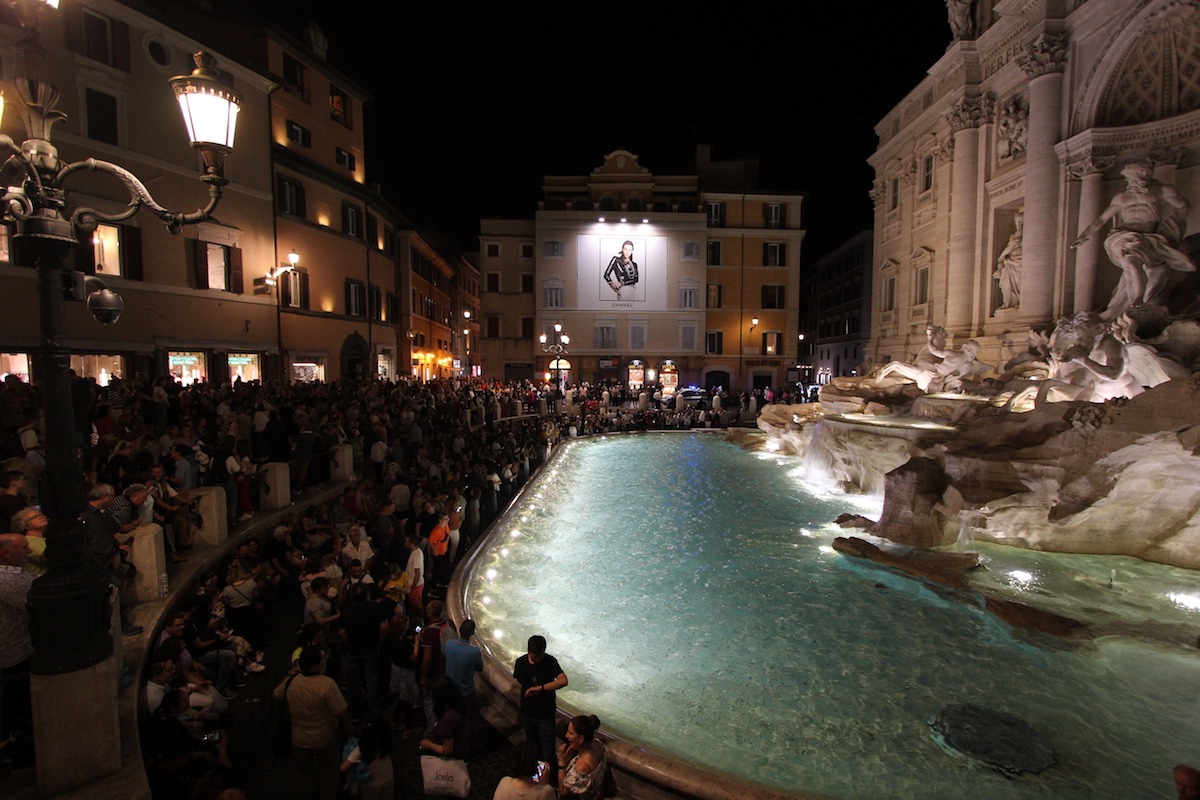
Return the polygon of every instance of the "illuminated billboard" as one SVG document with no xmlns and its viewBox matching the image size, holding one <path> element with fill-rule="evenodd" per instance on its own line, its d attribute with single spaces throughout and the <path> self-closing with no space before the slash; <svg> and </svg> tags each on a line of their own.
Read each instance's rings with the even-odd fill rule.
<svg viewBox="0 0 1200 800">
<path fill-rule="evenodd" d="M 668 255 L 667 236 L 579 235 L 578 240 L 578 302 L 581 310 L 665 310 L 667 301 Z"/>
</svg>

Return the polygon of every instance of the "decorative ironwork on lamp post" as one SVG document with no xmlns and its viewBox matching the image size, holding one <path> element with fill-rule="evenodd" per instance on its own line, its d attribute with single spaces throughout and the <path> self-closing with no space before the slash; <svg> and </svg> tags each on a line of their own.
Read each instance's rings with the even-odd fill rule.
<svg viewBox="0 0 1200 800">
<path fill-rule="evenodd" d="M 552 354 L 554 357 L 549 366 L 556 373 L 555 381 L 557 398 L 565 397 L 562 384 L 562 356 L 568 354 L 569 336 L 563 332 L 563 327 L 561 323 L 554 323 L 552 337 L 544 333 L 539 337 L 543 353 Z"/>
<path fill-rule="evenodd" d="M 90 235 L 101 222 L 120 222 L 145 209 L 158 216 L 172 233 L 211 218 L 227 182 L 223 175 L 223 157 L 232 150 L 240 97 L 221 82 L 208 53 L 196 53 L 194 72 L 170 79 L 184 118 L 190 142 L 201 154 L 205 165 L 200 180 L 208 186 L 208 204 L 194 212 L 176 212 L 159 205 L 139 177 L 117 164 L 93 158 L 63 163 L 51 141 L 51 128 L 67 116 L 55 107 L 60 93 L 52 85 L 32 77 L 17 77 L 13 88 L 27 137 L 20 143 L 0 133 L 0 151 L 8 154 L 0 170 L 1 186 L 9 187 L 0 199 L 0 222 L 13 225 L 15 263 L 36 267 L 40 317 L 39 370 L 45 397 L 46 464 L 40 488 L 41 503 L 51 523 L 47 532 L 47 573 L 35 581 L 29 595 L 30 624 L 34 647 L 31 668 L 35 674 L 54 675 L 76 671 L 99 663 L 112 654 L 111 600 L 103 571 L 91 563 L 79 517 L 85 506 L 71 395 L 69 353 L 65 335 L 64 299 L 86 299 L 89 312 L 102 324 L 116 323 L 124 302 L 98 279 L 66 269 L 62 260 L 78 243 L 80 234 Z M 125 209 L 111 213 L 88 207 L 68 208 L 66 185 L 74 175 L 85 172 L 101 172 L 117 180 L 129 193 Z M 41 2 L 22 8 L 23 57 L 40 53 L 34 21 Z"/>
</svg>

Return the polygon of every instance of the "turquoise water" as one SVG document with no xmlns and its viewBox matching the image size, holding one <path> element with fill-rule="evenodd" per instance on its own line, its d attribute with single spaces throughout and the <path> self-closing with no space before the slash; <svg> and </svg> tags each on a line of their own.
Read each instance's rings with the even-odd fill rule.
<svg viewBox="0 0 1200 800">
<path fill-rule="evenodd" d="M 533 633 L 543 633 L 571 680 L 559 703 L 600 716 L 605 729 L 673 756 L 780 787 L 849 798 L 1158 798 L 1171 796 L 1173 765 L 1200 762 L 1200 657 L 1193 648 L 1148 647 L 1117 636 L 1078 646 L 1013 631 L 987 614 L 919 583 L 835 554 L 829 544 L 841 532 L 827 523 L 845 510 L 877 517 L 879 503 L 808 490 L 799 460 L 750 453 L 710 435 L 652 434 L 571 441 L 524 495 L 523 505 L 490 539 L 468 576 L 466 602 L 486 649 L 511 664 Z M 1141 613 L 1156 622 L 1200 627 L 1200 574 L 1113 558 L 1062 556 L 989 546 L 983 583 L 1016 597 L 1037 595 L 1067 612 L 1074 603 L 1094 619 Z M 1043 774 L 1012 780 L 938 748 L 926 723 L 944 705 L 969 701 L 1024 716 L 1052 744 L 1060 763 Z M 1119 569 L 1113 590 L 1106 587 L 1111 569 Z"/>
</svg>

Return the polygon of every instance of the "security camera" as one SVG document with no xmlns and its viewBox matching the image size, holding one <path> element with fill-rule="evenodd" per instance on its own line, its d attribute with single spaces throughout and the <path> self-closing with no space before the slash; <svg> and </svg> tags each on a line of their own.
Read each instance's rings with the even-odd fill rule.
<svg viewBox="0 0 1200 800">
<path fill-rule="evenodd" d="M 88 295 L 86 305 L 95 320 L 103 325 L 110 325 L 118 321 L 124 308 L 123 300 L 120 295 L 107 288 L 102 288 Z"/>
</svg>

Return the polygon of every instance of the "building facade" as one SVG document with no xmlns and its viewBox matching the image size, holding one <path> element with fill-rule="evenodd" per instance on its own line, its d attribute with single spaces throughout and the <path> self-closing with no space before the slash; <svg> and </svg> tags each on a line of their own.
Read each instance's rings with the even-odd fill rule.
<svg viewBox="0 0 1200 800">
<path fill-rule="evenodd" d="M 825 384 L 834 377 L 852 377 L 861 374 L 870 338 L 872 256 L 872 235 L 870 231 L 862 231 L 825 256 L 814 261 L 801 283 L 807 288 L 806 301 L 802 301 L 802 322 L 801 359 L 807 367 L 802 366 L 802 382 Z"/>
<path fill-rule="evenodd" d="M 142 211 L 118 223 L 102 223 L 66 258 L 65 267 L 97 276 L 124 298 L 125 309 L 118 323 L 104 327 L 94 322 L 82 303 L 67 303 L 65 323 L 73 370 L 106 383 L 111 376 L 172 375 L 181 380 L 258 378 L 276 347 L 274 305 L 250 292 L 250 268 L 274 262 L 271 161 L 266 138 L 271 81 L 218 50 L 213 50 L 221 77 L 243 95 L 235 151 L 224 163 L 227 179 L 216 219 L 172 234 L 155 215 Z M 120 3 L 97 0 L 68 3 L 41 16 L 39 40 L 46 54 L 23 69 L 58 88 L 57 109 L 67 115 L 51 131 L 62 161 L 73 162 L 91 157 L 115 163 L 137 175 L 162 207 L 189 212 L 208 202 L 197 155 L 190 146 L 168 79 L 193 70 L 192 55 L 202 43 Z M 0 372 L 30 379 L 39 331 L 36 272 L 13 251 L 6 231 L 0 233 L 0 273 L 6 288 L 0 295 Z M 67 177 L 67 212 L 87 206 L 115 215 L 131 200 L 125 185 L 107 173 L 82 171 Z M 7 20 L 0 27 L 4 80 L 13 80 L 23 60 L 15 20 Z M 18 143 L 26 137 L 19 108 L 10 100 L 2 129 Z"/>
<path fill-rule="evenodd" d="M 517 348 L 530 346 L 534 378 L 623 384 L 633 390 L 660 385 L 667 395 L 684 386 L 722 387 L 731 392 L 795 380 L 801 196 L 728 190 L 703 159 L 697 175 L 655 176 L 629 151 L 617 150 L 605 157 L 603 164 L 586 176 L 546 176 L 534 224 L 532 276 L 523 228 L 513 228 L 514 262 L 495 262 L 497 295 L 484 294 L 484 318 L 512 328 L 512 377 L 524 368 Z M 569 336 L 568 352 L 560 357 L 538 345 L 543 334 L 553 345 L 557 329 Z M 525 315 L 530 293 L 533 300 L 532 331 Z M 487 289 L 489 261 L 481 261 Z M 500 292 L 506 285 L 515 298 Z M 706 188 L 706 174 L 716 176 Z"/>
<path fill-rule="evenodd" d="M 153 213 L 140 212 L 118 223 L 104 223 L 66 259 L 65 267 L 101 277 L 126 303 L 120 322 L 105 327 L 94 323 L 81 302 L 68 304 L 66 322 L 72 369 L 105 385 L 113 377 L 170 377 L 178 381 L 328 380 L 399 376 L 442 377 L 464 373 L 471 332 L 462 311 L 478 309 L 478 272 L 439 236 L 416 228 L 367 181 L 363 115 L 369 96 L 326 59 L 326 38 L 312 23 L 299 39 L 268 25 L 210 15 L 200 5 L 74 0 L 40 16 L 39 40 L 46 53 L 29 67 L 60 90 L 56 107 L 67 116 L 52 131 L 64 162 L 94 157 L 118 164 L 140 177 L 161 205 L 180 212 L 202 207 L 208 196 L 167 79 L 193 70 L 191 54 L 203 49 L 215 54 L 219 75 L 243 97 L 235 149 L 225 160 L 226 187 L 215 218 L 172 235 Z M 35 380 L 38 321 L 35 269 L 19 261 L 6 232 L 0 229 L 0 274 L 9 290 L 0 295 L 0 374 Z M 115 214 L 130 201 L 124 186 L 107 174 L 79 171 L 68 178 L 68 211 L 89 206 Z M 12 81 L 25 61 L 18 18 L 0 12 L 0 55 L 4 79 Z M 10 101 L 2 130 L 19 143 L 25 138 L 18 108 Z"/>
<path fill-rule="evenodd" d="M 479 272 L 480 276 L 480 301 L 485 312 L 479 323 L 483 376 L 503 380 L 525 380 L 535 377 L 536 316 L 535 291 L 536 282 L 535 227 L 533 220 L 504 220 L 484 219 L 480 224 Z"/>
<path fill-rule="evenodd" d="M 236 56 L 271 78 L 269 134 L 274 204 L 275 251 L 273 260 L 254 264 L 256 292 L 273 300 L 277 308 L 276 347 L 280 360 L 271 376 L 291 380 L 331 380 L 407 374 L 404 307 L 396 229 L 409 223 L 367 182 L 363 111 L 371 98 L 326 59 L 327 40 L 320 28 L 310 23 L 299 40 L 276 28 L 247 23 L 238 24 L 198 14 L 195 18 L 211 40 L 228 42 Z"/>
<path fill-rule="evenodd" d="M 926 325 L 945 326 L 956 344 L 973 337 L 983 345 L 981 360 L 999 364 L 1024 347 L 1029 329 L 1050 330 L 1061 316 L 1115 307 L 1123 287 L 1121 272 L 1105 251 L 1106 228 L 1073 245 L 1126 185 L 1122 172 L 1143 162 L 1152 181 L 1171 186 L 1185 199 L 1200 200 L 1200 82 L 1200 8 L 1196 2 L 1095 0 L 1060 3 L 1023 0 L 984 0 L 966 5 L 971 15 L 952 20 L 956 39 L 922 82 L 876 126 L 880 145 L 869 161 L 876 171 L 872 339 L 868 357 L 875 363 L 911 359 L 924 346 Z M 1195 294 L 1188 273 L 1181 270 L 1169 274 L 1174 296 L 1185 302 Z M 1200 220 L 1188 209 L 1185 225 L 1193 231 Z"/>
</svg>

